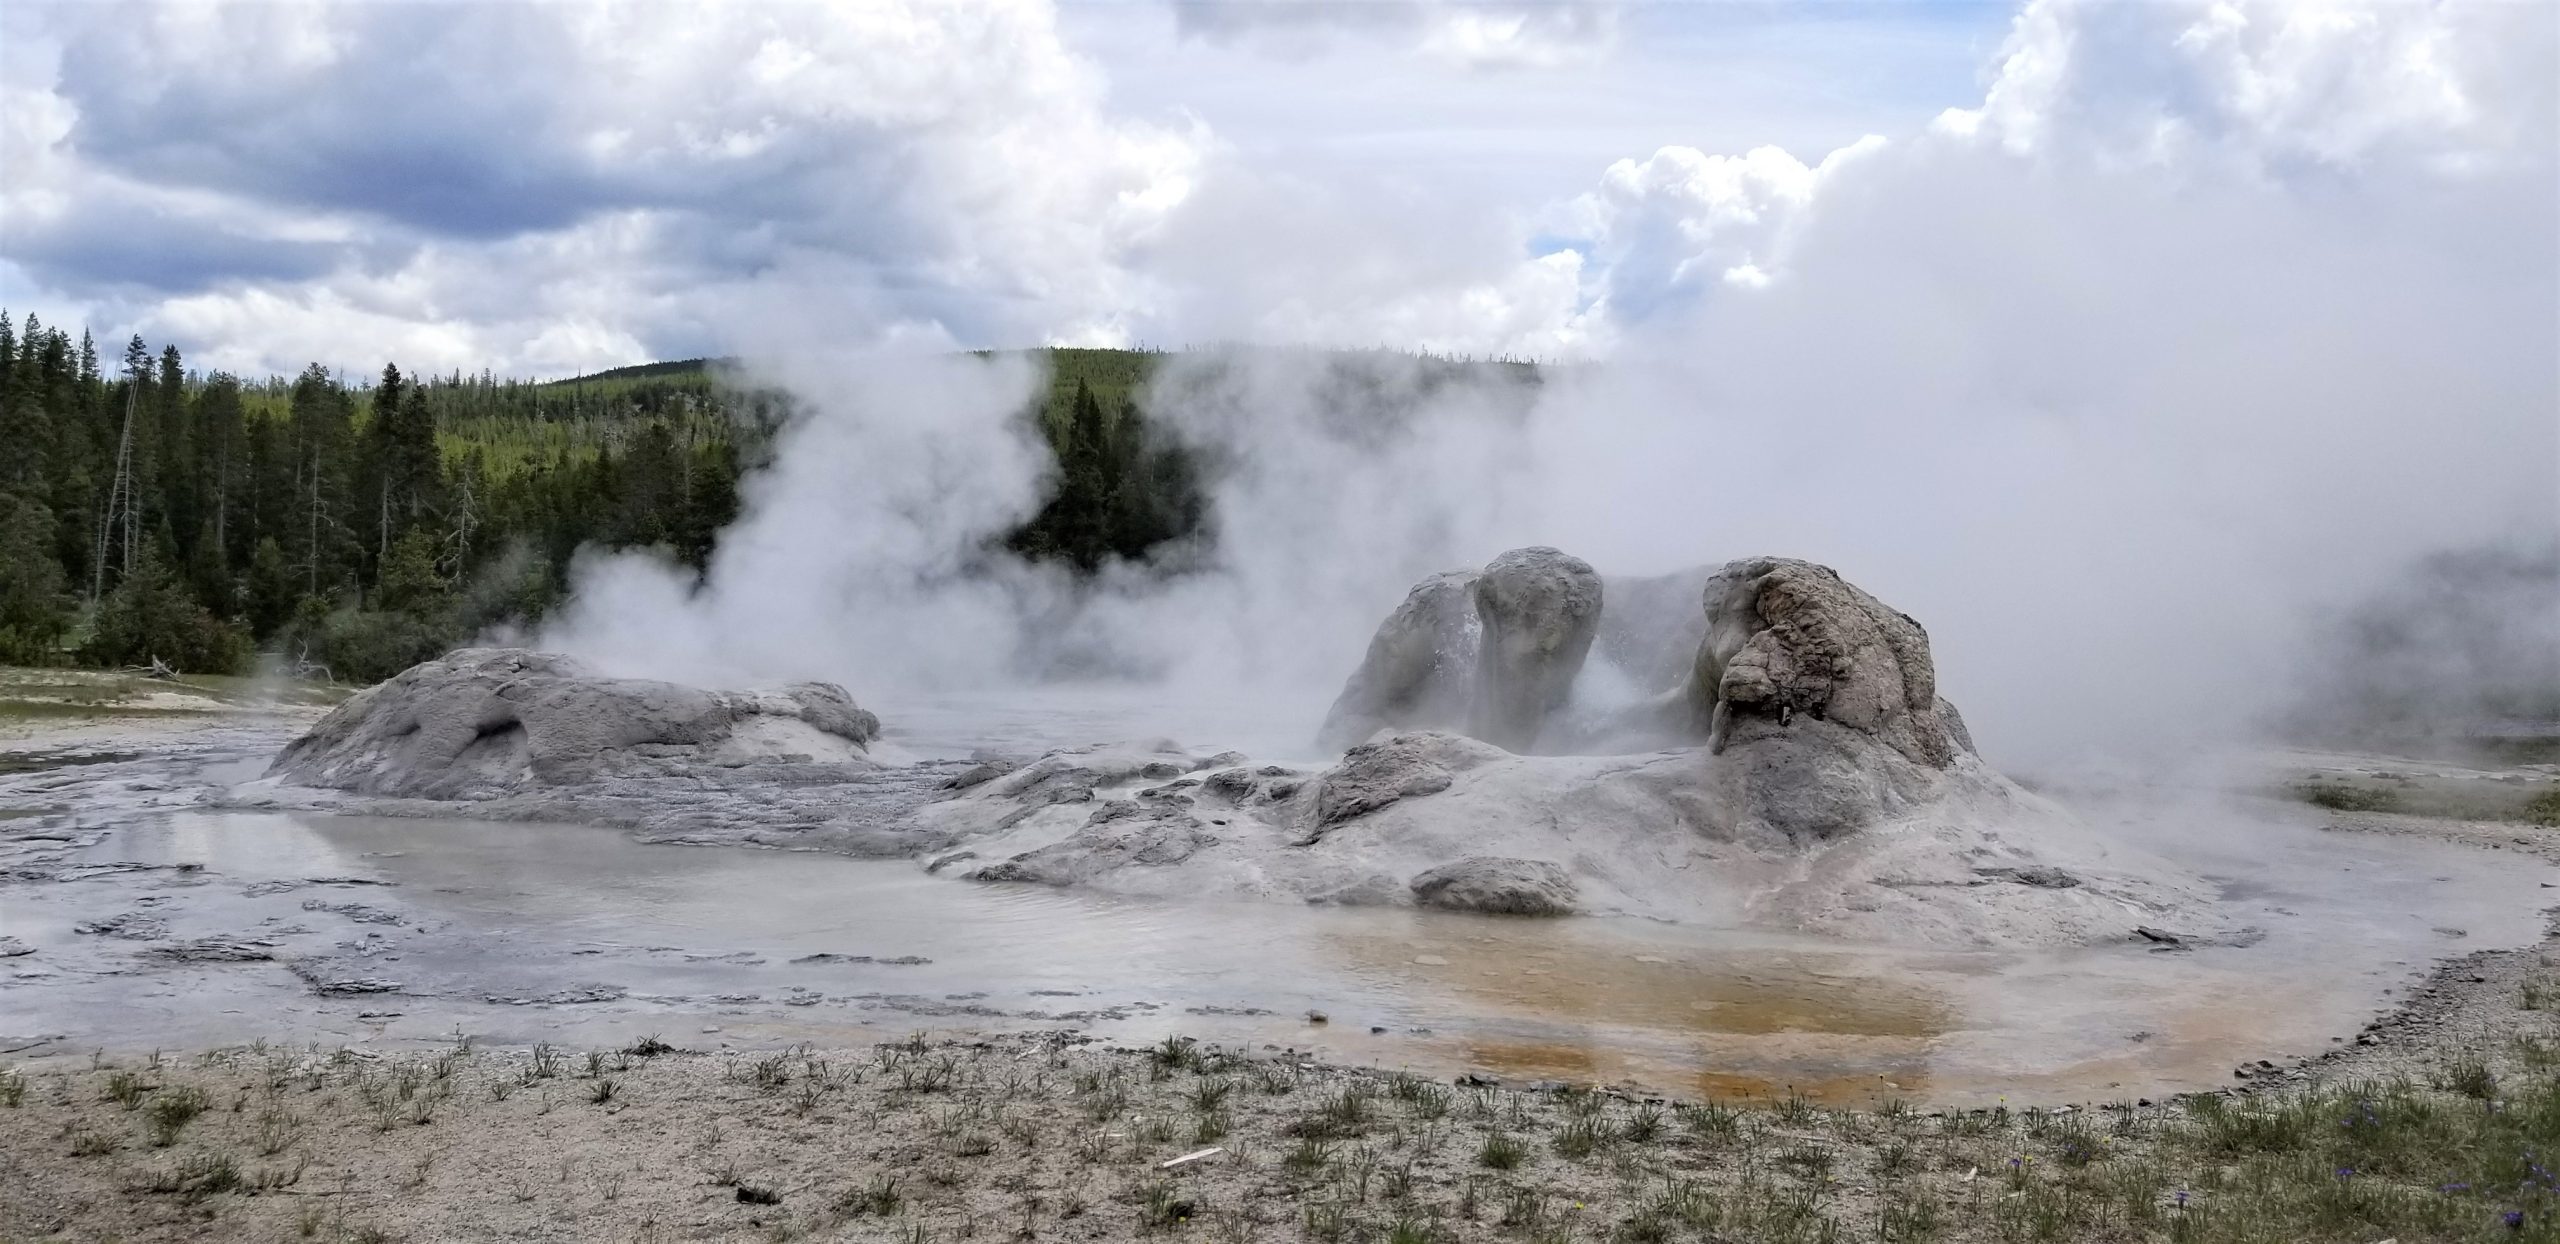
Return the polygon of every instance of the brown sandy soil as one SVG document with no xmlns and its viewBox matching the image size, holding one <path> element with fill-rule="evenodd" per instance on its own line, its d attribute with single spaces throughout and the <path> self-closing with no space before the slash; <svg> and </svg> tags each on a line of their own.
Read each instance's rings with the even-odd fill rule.
<svg viewBox="0 0 2560 1244">
<path fill-rule="evenodd" d="M 1727 1105 L 1649 1102 L 1602 1090 L 1510 1091 L 1306 1064 L 1277 1051 L 1082 1049 L 1071 1038 L 932 1036 L 866 1049 L 770 1054 L 446 1050 L 396 1056 L 255 1047 L 120 1064 L 49 1059 L 0 1085 L 0 1238 L 12 1240 L 1123 1240 L 2134 1240 L 2550 1240 L 2560 1229 L 2560 1192 L 2508 1179 L 2516 1153 L 2560 1139 L 2560 943 L 2450 964 L 2414 1007 L 2335 1058 L 2299 1070 L 2325 1087 L 2250 1081 L 2230 1095 L 2029 1112 L 1828 1111 L 1797 1101 Z"/>
</svg>

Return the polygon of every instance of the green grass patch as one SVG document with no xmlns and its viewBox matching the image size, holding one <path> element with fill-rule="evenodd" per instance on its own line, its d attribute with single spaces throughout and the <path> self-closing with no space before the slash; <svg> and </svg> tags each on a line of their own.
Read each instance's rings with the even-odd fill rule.
<svg viewBox="0 0 2560 1244">
<path fill-rule="evenodd" d="M 2392 791 L 2368 787 L 2311 781 L 2298 784 L 2292 790 L 2297 798 L 2316 807 L 2343 812 L 2394 812 L 2402 810 L 2402 800 Z"/>
</svg>

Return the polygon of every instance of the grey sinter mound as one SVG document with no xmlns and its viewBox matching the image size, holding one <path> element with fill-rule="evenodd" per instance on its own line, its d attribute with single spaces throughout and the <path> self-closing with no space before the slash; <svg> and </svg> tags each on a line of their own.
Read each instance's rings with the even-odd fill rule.
<svg viewBox="0 0 2560 1244">
<path fill-rule="evenodd" d="M 874 753 L 879 721 L 834 684 L 804 683 L 770 691 L 708 691 L 661 682 L 604 677 L 565 656 L 514 649 L 465 649 L 420 665 L 352 698 L 284 748 L 264 778 L 209 797 L 222 807 L 611 825 L 629 829 L 644 841 L 754 845 L 851 852 L 873 850 L 879 825 L 900 825 L 936 793 L 944 772 L 932 766 L 885 763 Z"/>
<path fill-rule="evenodd" d="M 299 785 L 334 788 L 372 795 L 448 800 L 487 799 L 550 787 L 591 783 L 605 776 L 763 763 L 866 763 L 865 750 L 879 732 L 879 721 L 833 684 L 805 683 L 765 692 L 715 692 L 657 681 L 605 678 L 568 657 L 516 649 L 464 649 L 416 666 L 351 698 L 282 750 L 268 775 Z"/>
<path fill-rule="evenodd" d="M 1102 888 L 1126 893 L 1431 906 L 1517 915 L 1607 913 L 1837 935 L 1904 944 L 2038 946 L 2125 939 L 2139 926 L 2174 929 L 2191 942 L 2233 934 L 2208 883 L 2162 860 L 2108 840 L 1987 768 L 1941 697 L 1923 628 L 1817 564 L 1768 557 L 1653 579 L 1605 579 L 1582 561 L 1545 548 L 1509 552 L 1484 569 L 1426 579 L 1383 624 L 1324 728 L 1345 755 L 1319 772 L 1190 753 L 1168 740 L 1095 745 L 971 767 L 881 766 L 866 754 L 879 724 L 833 685 L 739 694 L 599 677 L 564 658 L 514 650 L 465 650 L 353 698 L 282 753 L 267 780 L 229 793 L 230 805 L 623 824 L 654 840 L 760 843 L 914 859 L 943 876 Z"/>
<path fill-rule="evenodd" d="M 1518 914 L 1615 913 L 1939 945 L 2054 945 L 2125 939 L 2141 924 L 2206 939 L 2236 933 L 2214 910 L 2214 887 L 2168 862 L 2108 840 L 1985 766 L 1937 686 L 1925 630 L 1821 565 L 1763 557 L 1657 579 L 1605 580 L 1580 560 L 1543 547 L 1504 554 L 1483 571 L 1439 574 L 1418 584 L 1381 627 L 1325 725 L 1324 740 L 1349 751 L 1317 773 L 1187 753 L 1167 741 L 1059 751 L 1018 769 L 982 765 L 898 832 L 937 872 L 1168 895 L 1226 894 L 1351 903 L 1409 903 Z M 1577 703 L 1594 681 L 1621 689 L 1613 703 Z"/>
</svg>

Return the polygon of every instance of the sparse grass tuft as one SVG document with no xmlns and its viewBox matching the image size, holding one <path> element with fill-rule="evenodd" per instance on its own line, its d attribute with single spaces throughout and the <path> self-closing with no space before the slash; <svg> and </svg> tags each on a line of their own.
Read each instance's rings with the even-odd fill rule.
<svg viewBox="0 0 2560 1244">
<path fill-rule="evenodd" d="M 138 1074 L 128 1070 L 118 1069 L 109 1073 L 105 1086 L 105 1097 L 128 1110 L 136 1108 L 144 1095 L 152 1087 Z"/>
<path fill-rule="evenodd" d="M 884 1217 L 896 1214 L 902 1201 L 897 1178 L 886 1174 L 875 1176 L 865 1184 L 848 1190 L 838 1201 L 838 1207 L 851 1214 Z"/>
<path fill-rule="evenodd" d="M 2314 780 L 2300 783 L 2293 787 L 2293 794 L 2302 801 L 2327 810 L 2346 812 L 2391 812 L 2399 810 L 2401 803 L 2398 797 L 2391 791 L 2358 786 L 2325 783 Z"/>
<path fill-rule="evenodd" d="M 2464 1053 L 2449 1058 L 2435 1082 L 2435 1087 L 2485 1102 L 2496 1096 L 2497 1080 L 2487 1060 L 2479 1055 Z"/>
<path fill-rule="evenodd" d="M 1552 1143 L 1558 1154 L 1574 1161 L 1586 1159 L 1607 1146 L 1616 1138 L 1616 1131 L 1604 1117 L 1593 1115 L 1570 1119 L 1556 1134 Z"/>
<path fill-rule="evenodd" d="M 213 1195 L 237 1190 L 243 1186 L 243 1180 L 235 1163 L 227 1154 L 195 1150 L 153 1174 L 148 1185 L 151 1192 L 178 1195 L 191 1202 Z"/>
<path fill-rule="evenodd" d="M 146 1115 L 151 1142 L 154 1147 L 166 1148 L 173 1144 L 186 1125 L 204 1112 L 208 1105 L 208 1097 L 201 1088 L 191 1085 L 182 1085 L 164 1089 L 153 1098 Z"/>
</svg>

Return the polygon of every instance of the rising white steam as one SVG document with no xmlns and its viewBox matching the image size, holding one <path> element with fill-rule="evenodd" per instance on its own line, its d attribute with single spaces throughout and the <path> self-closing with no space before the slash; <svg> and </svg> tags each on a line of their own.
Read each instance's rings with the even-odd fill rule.
<svg viewBox="0 0 2560 1244">
<path fill-rule="evenodd" d="M 1218 540 L 1204 570 L 1168 581 L 1127 568 L 1082 591 L 986 549 L 1037 503 L 1046 459 L 1018 419 L 1040 379 L 1022 364 L 922 356 L 781 371 L 816 413 L 787 436 L 699 594 L 642 557 L 584 567 L 576 605 L 544 639 L 630 669 L 676 676 L 830 677 L 856 688 L 974 684 L 1107 670 L 1312 719 L 1411 580 L 1528 542 L 1558 544 L 1612 573 L 1649 573 L 1765 552 L 1821 559 L 1929 625 L 1946 687 L 1994 755 L 2048 757 L 2087 745 L 2206 741 L 2242 727 L 2287 691 L 2305 612 L 2347 600 L 2425 550 L 2560 532 L 2560 276 L 2548 78 L 2514 74 L 2496 22 L 2440 13 L 2442 30 L 2378 9 L 2333 30 L 2280 29 L 2225 8 L 2189 19 L 2038 4 L 2023 16 L 1985 100 L 1776 186 L 1765 203 L 1719 191 L 1712 161 L 1612 170 L 1609 192 L 1564 214 L 1591 224 L 1585 288 L 1560 315 L 1617 344 L 1606 360 L 1549 370 L 1536 386 L 1406 359 L 1269 350 L 1172 358 L 1146 400 L 1152 417 L 1226 463 L 1214 489 Z M 1155 274 L 1209 334 L 1256 327 L 1215 291 L 1257 288 L 1277 300 L 1327 257 L 1257 247 L 1235 199 L 1208 189 L 1219 214 L 1173 225 L 1180 268 Z M 2136 64 L 2165 80 L 2101 71 L 2106 40 Z"/>
<path fill-rule="evenodd" d="M 826 678 L 865 688 L 1004 678 L 1022 593 L 1038 591 L 1040 577 L 1023 572 L 997 577 L 970 573 L 983 543 L 1036 510 L 1049 454 L 1020 416 L 1045 376 L 1021 358 L 944 354 L 834 357 L 807 355 L 758 363 L 751 379 L 802 394 L 809 409 L 785 430 L 775 448 L 776 465 L 745 480 L 741 518 L 724 532 L 702 584 L 658 556 L 642 553 L 581 558 L 572 599 L 546 626 L 539 642 L 586 656 L 610 669 L 702 682 Z"/>
</svg>

